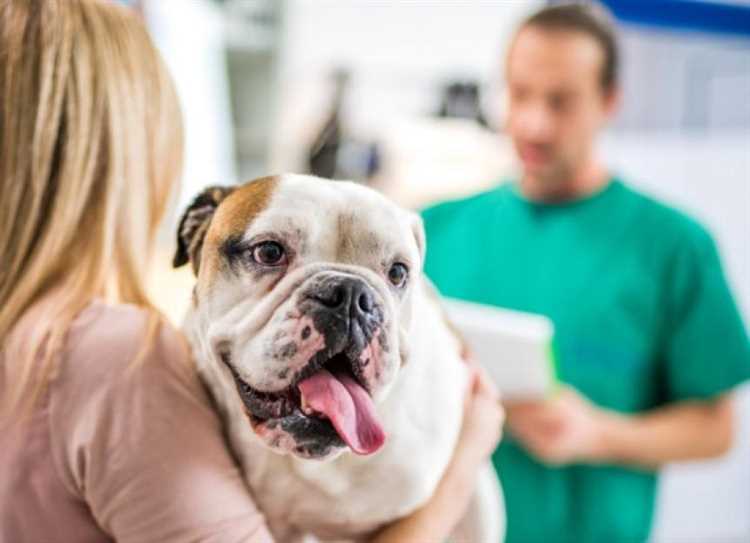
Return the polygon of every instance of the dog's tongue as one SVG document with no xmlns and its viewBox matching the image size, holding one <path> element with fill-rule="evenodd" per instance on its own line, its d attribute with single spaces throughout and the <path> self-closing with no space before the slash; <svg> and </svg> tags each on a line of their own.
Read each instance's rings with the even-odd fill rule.
<svg viewBox="0 0 750 543">
<path fill-rule="evenodd" d="M 373 403 L 368 393 L 354 379 L 344 374 L 333 375 L 328 370 L 320 370 L 312 376 L 300 382 L 298 386 L 306 405 L 314 410 L 327 416 L 340 436 L 355 453 L 365 455 L 373 453 L 381 447 L 385 440 L 385 434 L 376 416 Z"/>
</svg>

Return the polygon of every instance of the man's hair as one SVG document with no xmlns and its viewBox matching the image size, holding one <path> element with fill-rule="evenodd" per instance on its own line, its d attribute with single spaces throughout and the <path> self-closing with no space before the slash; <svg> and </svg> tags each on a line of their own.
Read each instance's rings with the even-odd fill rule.
<svg viewBox="0 0 750 543">
<path fill-rule="evenodd" d="M 529 16 L 523 23 L 520 28 L 534 27 L 543 29 L 579 32 L 591 37 L 598 43 L 604 54 L 604 61 L 600 76 L 600 81 L 602 88 L 605 92 L 611 91 L 617 83 L 619 72 L 619 54 L 615 27 L 611 15 L 603 7 L 594 3 L 569 2 L 555 4 L 544 8 Z"/>
</svg>

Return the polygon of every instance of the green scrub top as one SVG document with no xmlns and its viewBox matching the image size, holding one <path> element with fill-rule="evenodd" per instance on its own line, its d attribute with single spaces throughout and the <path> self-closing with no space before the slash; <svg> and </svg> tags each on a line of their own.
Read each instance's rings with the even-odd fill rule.
<svg viewBox="0 0 750 543">
<path fill-rule="evenodd" d="M 426 272 L 444 295 L 548 316 L 555 324 L 554 346 L 558 376 L 600 406 L 626 413 L 642 412 L 675 401 L 713 397 L 750 378 L 750 341 L 724 276 L 714 242 L 701 226 L 685 215 L 631 189 L 618 179 L 612 179 L 603 190 L 579 200 L 558 204 L 543 204 L 524 199 L 512 181 L 463 200 L 442 203 L 423 211 L 427 241 Z M 648 538 L 653 514 L 657 477 L 655 472 L 614 465 L 570 465 L 553 468 L 535 459 L 507 432 L 493 459 L 506 495 L 507 543 L 564 542 L 643 542 Z"/>
</svg>

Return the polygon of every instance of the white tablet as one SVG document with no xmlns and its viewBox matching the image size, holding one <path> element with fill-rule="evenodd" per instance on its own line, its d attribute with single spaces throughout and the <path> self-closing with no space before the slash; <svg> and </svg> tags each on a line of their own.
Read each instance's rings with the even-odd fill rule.
<svg viewBox="0 0 750 543">
<path fill-rule="evenodd" d="M 554 329 L 552 321 L 541 315 L 510 310 L 448 298 L 443 298 L 448 317 L 461 332 L 468 343 L 474 357 L 487 371 L 498 387 L 504 399 L 538 399 L 546 397 L 555 387 L 556 380 L 552 344 Z"/>
</svg>

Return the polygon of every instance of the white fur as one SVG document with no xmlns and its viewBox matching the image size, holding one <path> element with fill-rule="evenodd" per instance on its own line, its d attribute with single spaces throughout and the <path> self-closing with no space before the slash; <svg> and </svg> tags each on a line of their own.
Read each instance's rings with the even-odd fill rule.
<svg viewBox="0 0 750 543">
<path fill-rule="evenodd" d="M 448 330 L 435 301 L 426 293 L 419 269 L 421 261 L 413 233 L 414 218 L 373 191 L 348 183 L 332 183 L 285 175 L 266 211 L 253 221 L 248 236 L 266 229 L 302 230 L 306 235 L 307 266 L 324 265 L 334 259 L 335 241 L 340 239 L 338 213 L 355 210 L 357 217 L 389 245 L 400 246 L 417 266 L 408 295 L 398 301 L 374 268 L 381 255 L 366 255 L 354 252 L 356 262 L 333 262 L 363 275 L 389 308 L 393 323 L 387 328 L 395 354 L 409 352 L 402 367 L 399 359 L 384 385 L 373 394 L 378 416 L 389 438 L 381 450 L 369 456 L 357 456 L 347 450 L 327 460 L 310 460 L 269 450 L 252 431 L 231 377 L 216 355 L 216 343 L 226 338 L 242 344 L 241 375 L 261 382 L 266 374 L 259 348 L 248 348 L 268 328 L 276 327 L 270 317 L 291 298 L 302 279 L 294 280 L 294 271 L 270 291 L 259 291 L 259 285 L 219 282 L 202 292 L 199 304 L 188 315 L 184 329 L 191 342 L 202 378 L 206 381 L 225 421 L 231 445 L 239 459 L 258 506 L 263 511 L 276 538 L 286 542 L 307 533 L 330 539 L 359 538 L 381 525 L 411 512 L 429 500 L 451 457 L 460 428 L 468 371 L 460 357 L 457 341 Z M 483 474 L 471 509 L 462 528 L 461 540 L 499 542 L 504 519 L 497 480 L 490 466 Z"/>
</svg>

